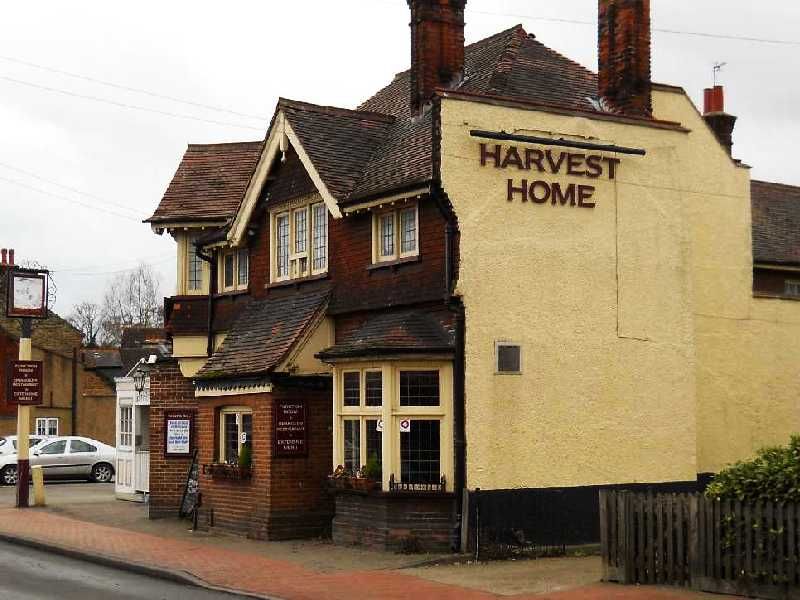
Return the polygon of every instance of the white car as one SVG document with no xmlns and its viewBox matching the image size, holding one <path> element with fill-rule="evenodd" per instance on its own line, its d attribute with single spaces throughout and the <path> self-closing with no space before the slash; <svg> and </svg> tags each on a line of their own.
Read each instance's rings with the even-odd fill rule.
<svg viewBox="0 0 800 600">
<path fill-rule="evenodd" d="M 93 439 L 75 436 L 61 436 L 41 441 L 30 453 L 30 466 L 42 466 L 44 478 L 53 479 L 88 479 L 95 482 L 106 483 L 111 481 L 114 475 L 114 466 L 116 459 L 116 448 Z M 0 482 L 6 485 L 15 485 L 17 481 L 17 454 L 0 455 Z"/>
<path fill-rule="evenodd" d="M 0 437 L 0 455 L 13 454 L 17 453 L 17 437 L 15 434 L 10 436 L 6 436 Z M 48 438 L 43 435 L 29 435 L 29 447 L 32 448 Z"/>
</svg>

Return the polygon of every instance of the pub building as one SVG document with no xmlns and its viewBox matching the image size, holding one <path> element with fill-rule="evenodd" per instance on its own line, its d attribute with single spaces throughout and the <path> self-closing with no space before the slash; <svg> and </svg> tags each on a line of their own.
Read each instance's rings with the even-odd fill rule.
<svg viewBox="0 0 800 600">
<path fill-rule="evenodd" d="M 785 442 L 800 426 L 796 401 L 800 378 L 800 189 L 752 181 L 747 166 L 731 156 L 734 117 L 725 112 L 721 86 L 706 90 L 703 115 L 682 88 L 651 82 L 649 0 L 599 0 L 599 61 L 597 74 L 560 55 L 517 26 L 464 47 L 465 0 L 411 0 L 411 67 L 354 110 L 280 99 L 263 141 L 189 146 L 149 224 L 158 234 L 169 233 L 177 242 L 177 292 L 165 304 L 166 325 L 173 339 L 173 357 L 151 368 L 151 517 L 176 514 L 196 450 L 202 524 L 265 540 L 332 534 L 335 543 L 435 550 L 457 547 L 465 489 L 523 514 L 548 515 L 537 527 L 550 531 L 550 544 L 597 541 L 597 490 L 606 485 L 670 490 L 699 488 L 714 472 L 768 444 Z M 354 472 L 368 463 L 378 489 L 340 489 L 331 473 Z M 167 449 L 166 442 L 188 428 L 190 439 Z"/>
</svg>

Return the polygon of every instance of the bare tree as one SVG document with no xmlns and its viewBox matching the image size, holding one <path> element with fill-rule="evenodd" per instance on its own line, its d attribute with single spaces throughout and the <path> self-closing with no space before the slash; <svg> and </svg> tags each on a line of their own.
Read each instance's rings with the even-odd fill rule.
<svg viewBox="0 0 800 600">
<path fill-rule="evenodd" d="M 102 343 L 108 345 L 120 345 L 123 329 L 129 327 L 159 327 L 163 325 L 163 306 L 160 294 L 158 277 L 150 265 L 141 263 L 135 270 L 120 274 L 112 280 L 104 296 L 101 311 Z"/>
<path fill-rule="evenodd" d="M 88 346 L 93 346 L 97 344 L 98 337 L 101 332 L 101 307 L 95 303 L 85 301 L 75 306 L 67 320 L 83 334 L 83 343 Z"/>
</svg>

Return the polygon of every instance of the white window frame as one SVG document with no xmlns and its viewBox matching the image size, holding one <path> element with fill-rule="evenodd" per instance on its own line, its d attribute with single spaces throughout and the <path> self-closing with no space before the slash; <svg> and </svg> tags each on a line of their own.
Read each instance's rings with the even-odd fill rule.
<svg viewBox="0 0 800 600">
<path fill-rule="evenodd" d="M 186 236 L 185 276 L 186 286 L 186 290 L 188 294 L 203 294 L 205 287 L 205 265 L 203 260 L 198 255 L 194 243 L 200 235 L 195 233 L 191 233 Z M 199 278 L 197 287 L 193 287 L 192 282 L 192 265 L 196 255 L 197 264 L 199 268 Z"/>
<path fill-rule="evenodd" d="M 36 435 L 49 436 L 59 436 L 59 418 L 55 417 L 41 417 L 36 419 L 35 423 Z M 55 426 L 55 433 L 49 433 L 50 427 L 54 422 Z"/>
<path fill-rule="evenodd" d="M 373 213 L 372 232 L 372 248 L 373 264 L 395 261 L 419 256 L 420 241 L 419 218 L 419 206 L 418 202 L 412 202 Z M 402 251 L 402 212 L 414 210 L 415 244 L 413 250 Z M 383 254 L 383 233 L 382 229 L 383 219 L 391 214 L 393 222 L 393 252 L 389 254 Z"/>
<path fill-rule="evenodd" d="M 327 273 L 328 269 L 330 253 L 328 217 L 327 207 L 316 195 L 313 199 L 290 206 L 285 206 L 270 212 L 270 252 L 271 256 L 270 265 L 270 283 L 277 283 L 295 280 L 299 280 Z M 288 218 L 288 265 L 287 272 L 279 275 L 278 226 L 278 221 L 284 218 Z M 317 209 L 321 205 L 325 221 L 324 230 L 324 265 L 315 268 L 315 243 L 314 234 L 317 222 Z M 299 214 L 305 214 L 304 246 L 298 251 L 297 227 Z"/>
<path fill-rule="evenodd" d="M 253 415 L 253 411 L 251 407 L 243 406 L 230 406 L 221 408 L 218 414 L 219 423 L 218 424 L 219 438 L 218 459 L 220 463 L 225 463 L 226 440 L 225 421 L 225 415 L 236 414 L 237 430 L 237 458 L 241 453 L 242 445 L 241 436 L 243 429 L 243 420 L 242 415 Z M 252 439 L 247 441 L 249 441 L 252 449 Z M 255 428 L 254 417 L 253 418 L 253 428 Z"/>
<path fill-rule="evenodd" d="M 127 448 L 132 448 L 134 439 L 133 432 L 133 405 L 120 405 L 119 422 L 119 441 L 120 447 Z"/>
<path fill-rule="evenodd" d="M 219 253 L 218 264 L 218 289 L 224 293 L 229 292 L 247 290 L 249 285 L 249 272 L 245 281 L 240 281 L 239 276 L 239 262 L 242 254 L 248 252 L 248 248 L 236 248 L 223 251 Z M 231 258 L 232 272 L 231 284 L 227 285 L 225 280 L 226 268 L 226 259 Z M 247 254 L 248 270 L 249 268 L 249 254 Z"/>
</svg>

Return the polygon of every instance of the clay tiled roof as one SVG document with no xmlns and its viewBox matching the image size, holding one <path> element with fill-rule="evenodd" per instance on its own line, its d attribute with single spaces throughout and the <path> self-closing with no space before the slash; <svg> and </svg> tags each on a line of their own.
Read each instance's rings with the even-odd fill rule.
<svg viewBox="0 0 800 600">
<path fill-rule="evenodd" d="M 395 121 L 394 117 L 365 111 L 355 111 L 281 99 L 278 106 L 283 112 L 312 163 L 331 194 L 338 200 L 345 200 L 350 196 L 375 151 L 385 139 Z"/>
<path fill-rule="evenodd" d="M 325 308 L 328 302 L 329 290 L 310 293 L 296 294 L 286 297 L 275 297 L 251 302 L 234 324 L 222 345 L 195 376 L 199 379 L 209 379 L 247 377 L 267 374 L 279 365 Z"/>
<path fill-rule="evenodd" d="M 262 150 L 263 142 L 241 142 L 220 144 L 190 144 L 156 211 L 147 221 L 155 223 L 226 220 L 235 215 L 246 188 Z"/>
<path fill-rule="evenodd" d="M 596 74 L 547 47 L 525 32 L 521 24 L 512 28 L 470 45 L 465 48 L 465 77 L 457 91 L 506 97 L 511 99 L 550 104 L 572 109 L 595 110 L 589 99 L 598 97 Z M 362 104 L 359 109 L 385 113 L 401 117 L 410 117 L 410 71 L 398 73 L 390 84 Z"/>
<path fill-rule="evenodd" d="M 451 352 L 454 348 L 454 341 L 452 332 L 446 328 L 432 315 L 419 311 L 402 311 L 376 314 L 368 319 L 350 335 L 335 345 L 319 353 L 319 358 L 326 359 L 400 353 L 441 352 Z"/>
<path fill-rule="evenodd" d="M 800 187 L 752 180 L 751 189 L 753 253 L 754 262 L 759 263 L 788 264 L 800 264 Z"/>
</svg>

